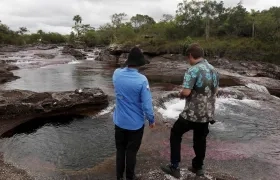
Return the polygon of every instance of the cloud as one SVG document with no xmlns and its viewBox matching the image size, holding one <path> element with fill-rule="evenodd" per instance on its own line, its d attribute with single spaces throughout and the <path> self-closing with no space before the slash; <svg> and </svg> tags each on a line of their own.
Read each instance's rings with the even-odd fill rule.
<svg viewBox="0 0 280 180">
<path fill-rule="evenodd" d="M 130 17 L 136 14 L 146 14 L 152 17 L 156 20 L 160 19 L 164 13 L 175 14 L 178 4 L 183 0 L 110 0 L 0 0 L 0 5 L 1 9 L 0 14 L 0 20 L 9 26 L 13 29 L 17 29 L 23 26 L 28 28 L 32 33 L 40 29 L 46 31 L 50 31 L 62 33 L 69 33 L 73 24 L 73 17 L 78 14 L 83 18 L 83 22 L 91 25 L 97 27 L 110 21 L 110 16 L 115 13 L 125 12 Z M 262 9 L 277 5 L 279 0 L 243 0 L 243 5 L 248 9 L 254 8 L 255 9 Z M 224 0 L 225 5 L 228 6 L 236 5 L 240 0 Z"/>
</svg>

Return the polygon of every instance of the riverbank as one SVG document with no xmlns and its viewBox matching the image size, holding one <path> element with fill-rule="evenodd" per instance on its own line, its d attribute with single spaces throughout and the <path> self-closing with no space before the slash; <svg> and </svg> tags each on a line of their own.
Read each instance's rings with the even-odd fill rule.
<svg viewBox="0 0 280 180">
<path fill-rule="evenodd" d="M 154 38 L 149 39 L 141 38 L 131 39 L 128 41 L 122 41 L 115 43 L 120 45 L 120 48 L 116 48 L 119 50 L 123 50 L 124 53 L 127 53 L 131 47 L 135 45 L 139 45 L 143 50 L 143 52 L 149 55 L 156 56 L 166 54 L 183 54 L 187 47 L 191 43 L 199 43 L 204 49 L 205 57 L 209 59 L 217 58 L 221 58 L 239 61 L 255 61 L 267 63 L 280 64 L 279 57 L 280 59 L 280 54 L 278 49 L 280 48 L 279 44 L 275 43 L 269 44 L 256 39 L 248 38 L 229 38 L 231 37 L 223 38 L 212 38 L 206 41 L 204 38 L 192 38 L 188 37 L 188 38 L 181 40 L 173 41 L 153 39 Z"/>
</svg>

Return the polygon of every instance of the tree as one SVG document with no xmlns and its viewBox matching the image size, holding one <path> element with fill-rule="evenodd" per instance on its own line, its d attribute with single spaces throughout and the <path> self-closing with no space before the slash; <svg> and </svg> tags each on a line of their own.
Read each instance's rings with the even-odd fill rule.
<svg viewBox="0 0 280 180">
<path fill-rule="evenodd" d="M 111 21 L 113 25 L 115 28 L 119 28 L 124 20 L 126 20 L 127 14 L 123 13 L 116 13 L 111 16 Z"/>
<path fill-rule="evenodd" d="M 18 32 L 17 30 L 18 33 L 22 35 L 26 33 L 27 32 L 28 32 L 27 28 L 25 27 L 20 27 Z"/>
<path fill-rule="evenodd" d="M 75 25 L 80 24 L 82 23 L 82 19 L 80 15 L 75 15 L 73 18 L 74 23 L 75 21 Z"/>
<path fill-rule="evenodd" d="M 128 40 L 134 39 L 136 35 L 133 28 L 131 23 L 125 23 L 123 24 L 118 28 L 116 32 L 117 32 L 116 36 L 119 43 L 123 43 L 127 41 Z"/>
<path fill-rule="evenodd" d="M 147 15 L 136 14 L 136 16 L 133 16 L 130 20 L 131 24 L 132 22 L 133 27 L 137 29 L 142 28 L 145 26 L 155 24 L 155 22 L 153 18 Z"/>
<path fill-rule="evenodd" d="M 93 47 L 97 45 L 97 36 L 95 30 L 88 30 L 83 37 L 83 40 L 88 47 Z"/>
<path fill-rule="evenodd" d="M 76 32 L 77 36 L 77 38 L 82 38 L 80 37 L 84 35 L 89 31 L 90 31 L 94 30 L 92 31 L 96 30 L 94 28 L 89 25 L 91 24 L 82 24 L 82 19 L 80 15 L 76 15 L 75 17 L 74 15 L 73 21 L 75 21 L 75 25 L 71 28 Z"/>
<path fill-rule="evenodd" d="M 248 17 L 249 18 L 249 22 L 251 22 L 252 26 L 252 38 L 256 37 L 255 36 L 255 27 L 257 16 L 259 12 L 260 11 L 256 11 L 252 9 L 251 8 L 251 12 Z"/>
<path fill-rule="evenodd" d="M 75 41 L 75 35 L 73 31 L 71 31 L 68 41 L 70 42 L 68 43 L 74 43 Z"/>
<path fill-rule="evenodd" d="M 115 28 L 111 25 L 113 24 L 107 23 L 108 24 L 102 25 L 100 26 L 96 33 L 99 35 L 97 35 L 99 44 L 106 45 L 107 45 L 113 42 L 114 40 Z"/>
<path fill-rule="evenodd" d="M 169 22 L 173 20 L 174 19 L 173 15 L 169 14 L 163 14 L 161 21 L 164 22 Z"/>
<path fill-rule="evenodd" d="M 43 29 L 42 31 L 41 29 L 37 31 L 37 34 L 42 35 L 44 34 Z"/>
</svg>

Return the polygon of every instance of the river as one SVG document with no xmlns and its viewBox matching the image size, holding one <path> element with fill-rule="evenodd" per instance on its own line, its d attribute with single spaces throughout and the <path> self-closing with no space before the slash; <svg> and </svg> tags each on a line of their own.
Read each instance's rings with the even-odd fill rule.
<svg viewBox="0 0 280 180">
<path fill-rule="evenodd" d="M 101 113 L 86 116 L 68 117 L 58 117 L 50 119 L 41 120 L 42 123 L 27 123 L 16 128 L 11 135 L 0 138 L 0 151 L 3 155 L 4 162 L 9 163 L 18 168 L 26 170 L 28 174 L 38 180 L 47 178 L 66 179 L 77 172 L 81 179 L 89 176 L 85 173 L 79 173 L 86 169 L 92 169 L 96 166 L 113 157 L 115 153 L 114 138 L 114 127 L 112 121 L 112 115 L 113 103 Z M 241 179 L 278 179 L 280 175 L 280 110 L 270 107 L 269 103 L 247 99 L 241 100 L 221 97 L 217 102 L 217 123 L 210 128 L 206 162 L 210 164 L 213 169 L 233 175 Z M 2 85 L 0 89 L 21 89 L 41 92 L 48 91 L 66 91 L 86 87 L 101 87 L 108 95 L 113 95 L 111 76 L 114 69 L 110 68 L 106 63 L 98 62 L 91 59 L 80 61 L 76 61 L 67 56 L 61 55 L 57 49 L 48 53 L 57 53 L 55 60 L 45 60 L 33 58 L 34 52 L 20 52 L 7 58 L 22 68 L 13 73 L 22 78 Z M 166 110 L 162 107 L 155 107 L 156 111 L 162 115 L 166 121 L 174 122 L 185 103 L 177 99 L 171 99 L 165 103 Z M 168 143 L 168 139 L 163 139 L 168 133 L 164 132 L 165 136 L 156 139 L 160 158 L 168 158 Z M 183 141 L 182 150 L 182 156 L 189 159 L 193 154 L 191 150 L 191 140 L 189 136 Z M 17 62 L 17 57 L 24 60 Z M 157 91 L 152 93 L 161 93 Z M 156 86 L 152 84 L 152 88 Z"/>
</svg>

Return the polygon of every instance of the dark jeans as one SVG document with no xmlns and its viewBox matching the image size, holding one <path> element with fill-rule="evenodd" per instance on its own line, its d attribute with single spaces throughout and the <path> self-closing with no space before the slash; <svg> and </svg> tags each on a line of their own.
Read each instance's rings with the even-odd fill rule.
<svg viewBox="0 0 280 180">
<path fill-rule="evenodd" d="M 116 159 L 116 164 L 117 178 L 123 178 L 123 175 L 126 167 L 126 178 L 127 180 L 131 180 L 133 179 L 135 174 L 134 173 L 136 162 L 136 156 L 141 144 L 142 139 L 144 130 L 144 126 L 138 130 L 126 130 L 121 128 L 117 126 L 115 126 L 115 141 L 117 150 Z"/>
<path fill-rule="evenodd" d="M 176 121 L 171 130 L 170 140 L 171 152 L 171 163 L 174 164 L 178 164 L 181 160 L 181 143 L 183 134 L 189 131 L 189 130 L 193 130 L 193 146 L 196 157 L 192 160 L 192 164 L 193 168 L 197 169 L 201 169 L 203 165 L 203 162 L 205 157 L 206 149 L 206 138 L 209 132 L 209 131 L 208 127 L 209 123 L 197 123 L 189 121 L 186 120 L 181 117 L 178 117 L 180 118 Z"/>
</svg>

